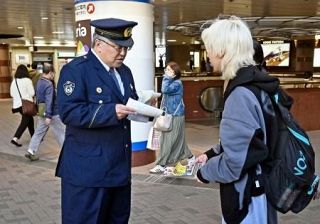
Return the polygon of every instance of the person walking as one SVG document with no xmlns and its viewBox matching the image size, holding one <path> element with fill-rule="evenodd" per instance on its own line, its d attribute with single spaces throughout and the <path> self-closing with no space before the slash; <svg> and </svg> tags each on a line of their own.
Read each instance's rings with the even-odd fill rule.
<svg viewBox="0 0 320 224">
<path fill-rule="evenodd" d="M 169 62 L 166 67 L 162 82 L 162 86 L 161 89 L 163 96 L 161 104 L 161 108 L 165 108 L 166 112 L 173 115 L 172 124 L 172 130 L 168 132 L 162 132 L 160 139 L 160 151 L 155 163 L 156 165 L 155 167 L 149 170 L 149 172 L 155 174 L 159 174 L 164 173 L 167 165 L 174 166 L 180 161 L 184 159 L 188 159 L 188 169 L 192 166 L 195 161 L 195 158 L 192 154 L 186 142 L 185 137 L 185 107 L 183 101 L 183 87 L 182 83 L 180 79 L 181 75 L 181 71 L 179 65 L 175 62 Z"/>
<path fill-rule="evenodd" d="M 44 138 L 50 126 L 60 147 L 62 147 L 65 135 L 65 125 L 62 123 L 58 114 L 58 111 L 56 103 L 56 94 L 53 79 L 54 81 L 54 68 L 52 64 L 45 64 L 43 68 L 43 73 L 41 77 L 37 83 L 36 90 L 37 102 L 39 110 L 39 114 L 38 118 L 37 125 L 35 132 L 31 139 L 27 152 L 24 156 L 31 161 L 35 161 L 40 158 L 35 154 L 38 152 L 40 145 Z"/>
<path fill-rule="evenodd" d="M 23 114 L 22 111 L 22 103 L 21 98 L 27 100 L 32 101 L 35 93 L 33 85 L 31 80 L 29 77 L 28 68 L 24 65 L 19 65 L 15 73 L 14 78 L 10 86 L 10 94 L 13 99 L 13 103 L 12 112 L 15 113 L 20 113 L 22 117 L 19 125 L 13 137 L 10 142 L 14 145 L 18 147 L 22 147 L 22 144 L 18 142 L 25 130 L 28 128 L 31 138 L 34 133 L 34 121 L 32 116 Z"/>
<path fill-rule="evenodd" d="M 86 55 L 76 58 L 62 68 L 58 84 L 58 106 L 61 119 L 66 125 L 66 137 L 60 155 L 55 175 L 61 178 L 62 212 L 62 224 L 99 223 L 110 223 L 127 224 L 130 216 L 131 196 L 131 125 L 126 116 L 137 113 L 133 109 L 125 106 L 129 98 L 138 99 L 131 70 L 123 63 L 128 51 L 134 44 L 131 36 L 133 27 L 137 25 L 137 22 L 113 18 L 90 21 L 95 29 L 92 42 L 92 48 Z"/>
<path fill-rule="evenodd" d="M 38 63 L 37 62 L 33 62 L 31 65 L 31 70 L 29 70 L 29 76 L 31 79 L 34 87 L 36 90 L 37 82 L 39 79 L 41 75 L 37 70 Z"/>
<path fill-rule="evenodd" d="M 276 120 L 274 113 L 270 113 L 270 109 L 265 114 L 265 109 L 272 108 L 272 103 L 268 94 L 275 92 L 279 87 L 279 80 L 258 69 L 257 63 L 253 59 L 254 52 L 252 36 L 249 29 L 241 19 L 235 16 L 227 18 L 219 18 L 214 21 L 211 26 L 202 32 L 202 38 L 215 72 L 222 72 L 222 77 L 225 81 L 224 106 L 219 131 L 220 142 L 195 160 L 203 165 L 197 172 L 197 180 L 204 183 L 215 182 L 220 183 L 220 192 L 222 216 L 222 223 L 235 223 L 250 224 L 254 223 L 265 224 L 277 223 L 277 212 L 268 202 L 263 188 L 263 184 L 258 177 L 263 174 L 260 163 L 264 161 L 268 155 L 267 137 L 270 133 L 270 124 L 266 121 Z M 257 84 L 261 89 L 262 107 L 254 93 L 244 86 Z"/>
</svg>

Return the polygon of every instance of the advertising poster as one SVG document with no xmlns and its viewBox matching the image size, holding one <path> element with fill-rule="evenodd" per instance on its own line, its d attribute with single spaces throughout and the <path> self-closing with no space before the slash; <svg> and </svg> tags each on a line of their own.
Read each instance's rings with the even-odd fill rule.
<svg viewBox="0 0 320 224">
<path fill-rule="evenodd" d="M 289 66 L 290 54 L 290 44 L 289 42 L 279 41 L 263 41 L 262 46 L 267 67 L 268 66 Z"/>
</svg>

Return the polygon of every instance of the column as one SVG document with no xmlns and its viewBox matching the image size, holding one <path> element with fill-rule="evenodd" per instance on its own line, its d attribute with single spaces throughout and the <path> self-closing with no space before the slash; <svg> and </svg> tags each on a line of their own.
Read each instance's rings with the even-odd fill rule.
<svg viewBox="0 0 320 224">
<path fill-rule="evenodd" d="M 138 26 L 134 27 L 132 36 L 135 43 L 133 47 L 128 53 L 124 62 L 132 71 L 137 91 L 154 89 L 154 65 L 153 34 L 154 10 L 153 0 L 89 0 L 75 0 L 75 14 L 76 26 L 77 48 L 77 55 L 82 55 L 87 53 L 91 46 L 91 41 L 94 28 L 90 26 L 90 21 L 93 20 L 113 17 L 138 22 Z M 148 133 L 151 126 L 151 122 L 148 123 L 132 122 L 131 128 L 132 144 L 132 165 L 137 166 L 144 165 L 153 162 L 155 159 L 155 152 L 150 150 L 146 149 L 147 139 Z"/>
<path fill-rule="evenodd" d="M 9 66 L 9 49 L 7 44 L 0 44 L 0 98 L 10 98 L 10 86 L 12 78 L 11 78 Z"/>
</svg>

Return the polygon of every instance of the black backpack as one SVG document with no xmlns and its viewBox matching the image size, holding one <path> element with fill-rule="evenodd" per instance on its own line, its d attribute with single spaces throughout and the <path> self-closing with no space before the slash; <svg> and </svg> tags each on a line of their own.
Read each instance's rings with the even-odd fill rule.
<svg viewBox="0 0 320 224">
<path fill-rule="evenodd" d="M 270 204 L 278 211 L 285 213 L 289 211 L 297 213 L 303 210 L 310 202 L 316 192 L 319 182 L 319 177 L 315 175 L 315 156 L 313 148 L 306 133 L 299 125 L 290 112 L 288 107 L 280 100 L 288 97 L 280 88 L 276 95 L 270 96 L 275 114 L 276 121 L 272 131 L 277 133 L 269 134 L 267 139 L 268 143 L 273 142 L 273 144 L 268 144 L 269 153 L 268 157 L 261 165 L 263 173 L 262 178 L 265 193 Z M 260 92 L 259 87 L 250 86 L 245 86 L 255 94 L 261 105 Z"/>
</svg>

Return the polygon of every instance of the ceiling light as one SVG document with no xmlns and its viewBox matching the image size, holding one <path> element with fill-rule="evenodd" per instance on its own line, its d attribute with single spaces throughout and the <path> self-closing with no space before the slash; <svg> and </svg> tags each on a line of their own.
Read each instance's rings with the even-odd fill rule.
<svg viewBox="0 0 320 224">
<path fill-rule="evenodd" d="M 64 34 L 64 31 L 53 31 L 52 34 Z"/>
<path fill-rule="evenodd" d="M 40 19 L 44 20 L 48 20 L 48 17 L 43 17 Z"/>
<path fill-rule="evenodd" d="M 23 29 L 23 27 L 22 26 L 18 26 L 17 29 Z"/>
<path fill-rule="evenodd" d="M 32 38 L 37 39 L 43 39 L 45 37 L 41 36 L 35 36 Z"/>
<path fill-rule="evenodd" d="M 178 41 L 174 39 L 171 39 L 167 40 L 167 42 L 176 42 Z"/>
</svg>

